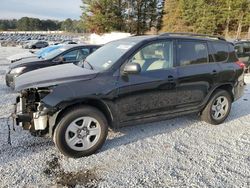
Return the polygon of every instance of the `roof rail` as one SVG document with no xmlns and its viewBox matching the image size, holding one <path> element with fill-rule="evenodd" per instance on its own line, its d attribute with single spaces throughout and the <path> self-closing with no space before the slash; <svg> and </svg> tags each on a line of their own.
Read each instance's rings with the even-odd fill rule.
<svg viewBox="0 0 250 188">
<path fill-rule="evenodd" d="M 235 39 L 236 42 L 241 42 L 239 41 L 245 42 L 246 40 L 246 42 L 250 41 L 250 39 Z"/>
<path fill-rule="evenodd" d="M 211 35 L 201 34 L 192 33 L 188 33 L 182 32 L 184 33 L 180 32 L 175 32 L 177 33 L 163 33 L 159 35 L 162 36 L 173 36 L 178 35 L 176 36 L 180 35 L 187 36 L 202 37 L 207 37 L 216 39 L 226 41 L 226 39 L 224 37 L 220 36 Z"/>
</svg>

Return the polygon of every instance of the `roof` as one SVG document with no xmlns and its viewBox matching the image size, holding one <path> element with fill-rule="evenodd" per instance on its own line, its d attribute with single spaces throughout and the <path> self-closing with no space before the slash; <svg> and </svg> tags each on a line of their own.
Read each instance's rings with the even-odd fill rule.
<svg viewBox="0 0 250 188">
<path fill-rule="evenodd" d="M 114 41 L 121 42 L 133 42 L 137 43 L 143 41 L 147 39 L 152 39 L 158 36 L 156 35 L 144 35 L 142 36 L 134 36 L 128 37 L 121 39 L 116 40 Z"/>
<path fill-rule="evenodd" d="M 164 34 L 156 35 L 150 35 L 138 36 L 134 36 L 122 39 L 116 40 L 118 42 L 133 42 L 138 43 L 142 41 L 147 40 L 161 38 L 168 39 L 166 38 L 177 39 L 187 39 L 198 40 L 215 41 L 227 42 L 223 37 L 210 35 L 197 34 L 189 33 L 162 33 Z"/>
<path fill-rule="evenodd" d="M 212 41 L 216 40 L 221 41 L 226 41 L 226 39 L 224 37 L 215 35 L 200 34 L 194 33 L 181 33 L 175 32 L 177 33 L 166 33 L 160 34 L 160 37 L 163 37 L 178 38 L 195 39 L 208 40 L 212 40 Z"/>
<path fill-rule="evenodd" d="M 77 47 L 89 47 L 87 46 L 91 47 L 96 46 L 100 46 L 102 45 L 98 45 L 84 44 L 65 44 L 67 45 L 62 45 L 61 48 L 64 48 L 66 50 Z"/>
</svg>

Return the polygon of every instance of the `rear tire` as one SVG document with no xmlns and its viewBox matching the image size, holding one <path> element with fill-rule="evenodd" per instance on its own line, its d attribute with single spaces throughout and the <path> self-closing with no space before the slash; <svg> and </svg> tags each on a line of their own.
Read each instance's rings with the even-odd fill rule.
<svg viewBox="0 0 250 188">
<path fill-rule="evenodd" d="M 69 110 L 65 113 L 55 129 L 53 137 L 56 146 L 63 155 L 74 158 L 78 158 L 91 155 L 101 148 L 105 141 L 107 136 L 108 130 L 108 126 L 107 121 L 104 115 L 100 111 L 93 107 L 87 106 L 78 106 Z"/>
<path fill-rule="evenodd" d="M 212 96 L 210 100 L 201 114 L 201 119 L 206 122 L 210 124 L 217 125 L 223 123 L 228 116 L 230 112 L 231 109 L 232 99 L 231 95 L 226 91 L 224 90 L 217 90 Z"/>
</svg>

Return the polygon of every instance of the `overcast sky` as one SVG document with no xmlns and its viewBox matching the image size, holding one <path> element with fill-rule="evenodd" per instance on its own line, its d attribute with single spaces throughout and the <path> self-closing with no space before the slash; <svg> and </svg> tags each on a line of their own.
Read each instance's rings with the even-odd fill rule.
<svg viewBox="0 0 250 188">
<path fill-rule="evenodd" d="M 78 19 L 80 18 L 81 12 L 80 6 L 81 4 L 81 0 L 0 0 L 0 19 L 8 19 L 17 18 L 17 19 L 25 16 L 29 17 L 33 17 L 43 19 L 50 19 L 63 20 L 67 18 Z"/>
</svg>

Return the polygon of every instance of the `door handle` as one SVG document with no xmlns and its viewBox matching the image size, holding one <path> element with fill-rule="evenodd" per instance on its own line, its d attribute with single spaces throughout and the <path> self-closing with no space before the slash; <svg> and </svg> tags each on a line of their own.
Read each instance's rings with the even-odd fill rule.
<svg viewBox="0 0 250 188">
<path fill-rule="evenodd" d="M 174 77 L 171 75 L 168 76 L 168 81 L 173 82 L 174 81 Z"/>
<path fill-rule="evenodd" d="M 217 75 L 218 74 L 217 70 L 213 70 L 212 73 L 213 75 Z"/>
</svg>

